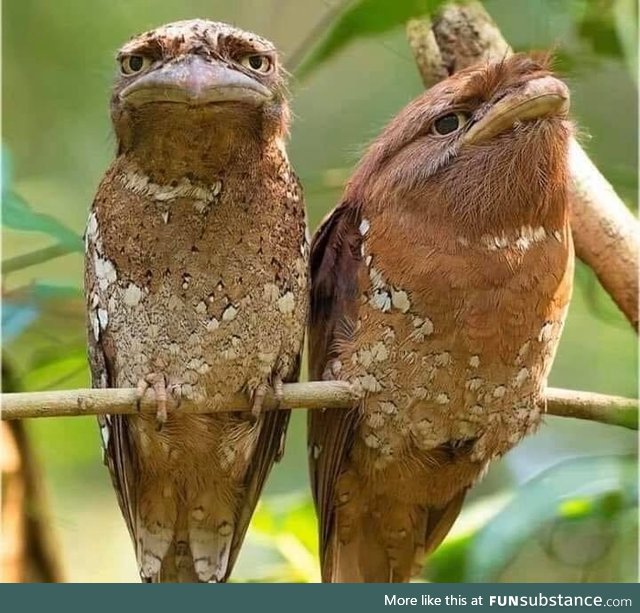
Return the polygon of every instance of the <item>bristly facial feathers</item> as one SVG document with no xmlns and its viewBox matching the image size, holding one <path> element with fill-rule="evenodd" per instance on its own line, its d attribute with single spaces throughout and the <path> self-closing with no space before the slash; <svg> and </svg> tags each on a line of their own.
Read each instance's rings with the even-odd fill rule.
<svg viewBox="0 0 640 613">
<path fill-rule="evenodd" d="M 471 67 L 435 85 L 404 108 L 381 133 L 362 159 L 345 192 L 345 199 L 355 201 L 369 199 L 388 206 L 409 208 L 419 199 L 420 213 L 426 221 L 447 219 L 472 236 L 508 229 L 516 220 L 531 226 L 533 218 L 553 214 L 554 203 L 564 197 L 556 190 L 565 183 L 563 157 L 572 127 L 565 113 L 552 114 L 535 121 L 519 121 L 494 138 L 474 146 L 465 144 L 464 137 L 474 124 L 481 120 L 494 104 L 531 81 L 551 77 L 548 56 L 517 55 L 499 62 Z M 435 121 L 451 113 L 459 114 L 459 128 L 442 136 L 436 132 Z M 564 85 L 553 79 L 568 99 L 568 91 Z"/>
<path fill-rule="evenodd" d="M 342 202 L 321 225 L 311 245 L 310 373 L 313 378 L 346 380 L 362 393 L 362 400 L 348 411 L 311 411 L 309 417 L 309 463 L 315 503 L 320 522 L 320 550 L 323 580 L 335 582 L 407 582 L 452 527 L 468 489 L 483 475 L 491 461 L 509 451 L 523 436 L 536 430 L 544 410 L 543 394 L 572 293 L 573 249 L 568 221 L 567 150 L 572 127 L 568 119 L 569 91 L 543 61 L 519 54 L 501 62 L 476 65 L 439 83 L 400 111 L 366 152 L 345 191 Z"/>
</svg>

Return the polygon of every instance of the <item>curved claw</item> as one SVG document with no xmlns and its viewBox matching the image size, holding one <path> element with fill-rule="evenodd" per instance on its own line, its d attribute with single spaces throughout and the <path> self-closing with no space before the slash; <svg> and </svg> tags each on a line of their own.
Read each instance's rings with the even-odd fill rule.
<svg viewBox="0 0 640 613">
<path fill-rule="evenodd" d="M 256 422 L 262 411 L 263 406 L 265 397 L 269 387 L 266 383 L 260 383 L 254 391 L 252 398 L 251 418 L 252 424 Z"/>
<path fill-rule="evenodd" d="M 341 361 L 336 359 L 331 359 L 327 364 L 322 374 L 321 379 L 324 381 L 329 381 L 336 380 L 341 371 L 342 367 Z"/>
<path fill-rule="evenodd" d="M 263 409 L 264 401 L 271 386 L 265 383 L 261 383 L 255 389 L 252 396 L 251 421 L 254 422 L 258 419 Z M 274 377 L 272 389 L 277 403 L 277 408 L 281 407 L 284 397 L 284 388 L 282 379 L 278 376 Z"/>
<path fill-rule="evenodd" d="M 284 399 L 284 385 L 281 377 L 277 376 L 274 379 L 273 385 L 274 395 L 279 409 L 282 404 Z"/>
<path fill-rule="evenodd" d="M 164 374 L 150 373 L 138 382 L 136 389 L 136 402 L 137 410 L 141 411 L 141 401 L 148 389 L 152 388 L 155 393 L 157 429 L 161 430 L 167 419 L 167 383 Z"/>
</svg>

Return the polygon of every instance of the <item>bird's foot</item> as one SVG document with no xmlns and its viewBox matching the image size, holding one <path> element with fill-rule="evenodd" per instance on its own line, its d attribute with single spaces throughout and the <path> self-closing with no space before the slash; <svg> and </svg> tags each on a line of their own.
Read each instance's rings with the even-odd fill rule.
<svg viewBox="0 0 640 613">
<path fill-rule="evenodd" d="M 262 411 L 265 398 L 268 391 L 270 387 L 265 383 L 260 383 L 255 389 L 252 396 L 250 419 L 252 423 L 256 422 Z"/>
<path fill-rule="evenodd" d="M 169 394 L 176 402 L 176 408 L 179 408 L 181 401 L 180 386 L 168 386 L 165 375 L 158 373 L 151 373 L 140 379 L 136 388 L 136 401 L 138 412 L 141 408 L 141 402 L 147 390 L 152 389 L 155 395 L 157 429 L 161 430 L 167 419 L 168 411 L 168 402 Z"/>
<path fill-rule="evenodd" d="M 327 364 L 322 374 L 322 381 L 332 381 L 337 379 L 342 369 L 342 364 L 340 360 L 336 359 L 331 359 Z"/>
<path fill-rule="evenodd" d="M 282 404 L 284 396 L 283 382 L 280 376 L 275 376 L 271 387 L 266 383 L 259 384 L 254 391 L 252 396 L 251 421 L 255 422 L 262 413 L 264 402 L 268 391 L 272 388 L 274 396 L 276 400 L 276 408 L 280 408 Z"/>
<path fill-rule="evenodd" d="M 274 379 L 273 387 L 275 399 L 277 404 L 277 408 L 280 408 L 283 402 L 284 398 L 284 385 L 282 380 L 278 375 Z"/>
</svg>

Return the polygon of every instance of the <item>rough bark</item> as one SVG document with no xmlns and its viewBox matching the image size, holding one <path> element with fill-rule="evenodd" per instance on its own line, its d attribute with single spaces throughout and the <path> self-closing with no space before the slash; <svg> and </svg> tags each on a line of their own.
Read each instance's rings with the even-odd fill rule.
<svg viewBox="0 0 640 613">
<path fill-rule="evenodd" d="M 634 328 L 638 332 L 638 270 L 640 247 L 640 225 L 609 183 L 590 160 L 578 143 L 573 140 L 570 153 L 572 217 L 572 230 L 577 256 L 594 271 L 599 280 Z M 479 2 L 446 5 L 432 20 L 411 20 L 407 26 L 407 37 L 424 84 L 427 88 L 450 74 L 484 59 L 499 59 L 513 52 L 496 25 Z"/>
</svg>

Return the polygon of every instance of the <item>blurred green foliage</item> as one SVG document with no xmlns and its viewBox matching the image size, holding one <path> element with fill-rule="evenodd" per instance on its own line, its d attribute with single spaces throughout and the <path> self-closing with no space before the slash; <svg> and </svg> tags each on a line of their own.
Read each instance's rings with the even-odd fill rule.
<svg viewBox="0 0 640 613">
<path fill-rule="evenodd" d="M 336 4 L 336 10 L 327 15 L 329 22 L 326 27 L 312 31 L 308 49 L 294 72 L 298 79 L 302 80 L 314 70 L 334 56 L 341 48 L 359 38 L 385 33 L 399 26 L 403 26 L 409 19 L 434 12 L 440 5 L 444 4 L 444 0 L 405 0 L 398 2 L 389 2 L 385 0 L 357 0 L 359 1 Z"/>
<path fill-rule="evenodd" d="M 23 391 L 87 386 L 80 241 L 87 205 L 114 151 L 106 110 L 115 49 L 132 34 L 165 22 L 197 16 L 231 22 L 270 37 L 297 68 L 292 85 L 294 116 L 290 155 L 303 180 L 312 228 L 335 203 L 361 147 L 422 88 L 402 30 L 405 20 L 435 8 L 441 0 L 358 0 L 352 1 L 240 0 L 232 4 L 221 0 L 101 0 L 90 4 L 82 0 L 14 0 L 3 3 L 4 139 L 2 166 L 3 259 L 4 265 L 2 326 L 4 367 Z M 634 433 L 596 424 L 549 418 L 546 425 L 491 469 L 486 479 L 473 491 L 454 530 L 424 568 L 423 579 L 433 581 L 630 581 L 637 576 L 637 440 Z M 637 196 L 637 4 L 631 0 L 488 0 L 484 3 L 515 50 L 554 48 L 558 67 L 572 88 L 574 112 L 586 149 L 631 208 Z M 101 458 L 97 431 L 93 418 L 39 420 L 28 424 L 46 466 L 56 530 L 59 534 L 70 581 L 137 580 L 131 547 Z M 318 581 L 316 523 L 307 484 L 303 415 L 293 416 L 285 458 L 274 471 L 255 516 L 234 577 L 237 581 Z M 578 265 L 576 291 L 550 383 L 555 386 L 635 396 L 637 392 L 637 348 L 635 336 L 588 268 Z"/>
</svg>

